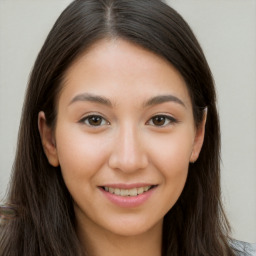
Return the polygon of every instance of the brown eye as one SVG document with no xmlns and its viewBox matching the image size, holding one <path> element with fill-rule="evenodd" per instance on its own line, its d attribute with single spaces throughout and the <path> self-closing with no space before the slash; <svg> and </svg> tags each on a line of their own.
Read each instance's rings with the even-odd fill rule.
<svg viewBox="0 0 256 256">
<path fill-rule="evenodd" d="M 89 126 L 96 126 L 94 127 L 105 125 L 109 123 L 101 116 L 97 115 L 91 115 L 89 116 L 88 116 L 82 119 L 80 122 L 84 123 Z"/>
<path fill-rule="evenodd" d="M 149 120 L 148 124 L 154 126 L 163 127 L 173 123 L 177 123 L 177 120 L 170 116 L 162 115 L 157 115 L 153 117 Z"/>
<path fill-rule="evenodd" d="M 152 123 L 157 126 L 163 126 L 164 125 L 166 121 L 166 117 L 162 116 L 157 116 L 152 118 Z"/>
<path fill-rule="evenodd" d="M 88 123 L 93 126 L 97 126 L 101 125 L 102 121 L 102 118 L 99 116 L 92 116 L 88 118 Z"/>
</svg>

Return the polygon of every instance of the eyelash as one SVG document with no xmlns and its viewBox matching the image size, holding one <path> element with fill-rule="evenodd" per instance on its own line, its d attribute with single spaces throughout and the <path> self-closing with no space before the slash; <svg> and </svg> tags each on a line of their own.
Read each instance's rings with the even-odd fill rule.
<svg viewBox="0 0 256 256">
<path fill-rule="evenodd" d="M 150 125 L 158 127 L 165 127 L 172 124 L 178 123 L 178 120 L 168 115 L 163 115 L 159 114 L 152 117 L 145 123 L 148 125 Z M 87 116 L 86 116 L 79 121 L 79 123 L 81 123 L 91 127 L 99 127 L 103 125 L 108 125 L 111 123 L 109 122 L 103 117 L 100 115 L 92 114 Z M 93 120 L 93 117 L 97 123 L 98 120 L 101 123 L 95 125 L 90 123 L 90 119 Z M 164 123 L 159 125 L 157 125 L 153 123 L 155 121 L 164 121 Z M 159 119 L 161 120 L 156 120 Z M 103 121 L 103 124 L 102 123 Z"/>
<path fill-rule="evenodd" d="M 86 116 L 79 121 L 79 123 L 81 123 L 91 127 L 99 127 L 103 125 L 108 125 L 110 124 L 105 118 L 100 115 L 95 114 L 91 114 L 91 115 Z M 90 119 L 92 120 L 92 118 L 97 118 L 101 120 L 99 125 L 94 125 L 89 123 Z M 106 123 L 102 124 L 103 120 Z"/>
<path fill-rule="evenodd" d="M 150 118 L 148 122 L 146 124 L 158 127 L 165 127 L 172 124 L 178 123 L 178 120 L 176 119 L 171 116 L 167 115 L 159 114 L 160 115 L 156 115 Z M 164 123 L 159 125 L 154 124 L 154 119 L 157 120 L 155 119 L 160 119 L 164 120 Z"/>
</svg>

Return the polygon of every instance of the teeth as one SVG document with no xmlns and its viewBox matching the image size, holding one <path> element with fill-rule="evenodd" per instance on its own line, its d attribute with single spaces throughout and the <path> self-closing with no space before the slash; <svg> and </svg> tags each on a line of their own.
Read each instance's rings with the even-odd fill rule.
<svg viewBox="0 0 256 256">
<path fill-rule="evenodd" d="M 134 188 L 130 190 L 129 193 L 130 196 L 137 196 L 137 190 L 138 189 Z"/>
<path fill-rule="evenodd" d="M 144 192 L 144 188 L 142 187 L 140 188 L 138 188 L 137 192 L 138 194 L 142 194 Z"/>
<path fill-rule="evenodd" d="M 119 195 L 120 193 L 120 189 L 119 188 L 115 188 L 114 190 L 114 194 Z"/>
<path fill-rule="evenodd" d="M 145 192 L 149 190 L 151 186 L 145 186 L 147 187 L 143 187 L 144 191 Z"/>
<path fill-rule="evenodd" d="M 120 192 L 121 192 L 121 196 L 128 196 L 129 194 L 128 189 L 121 189 Z"/>
<path fill-rule="evenodd" d="M 152 187 L 150 186 L 147 186 L 143 187 L 128 189 L 113 188 L 109 187 L 104 187 L 104 190 L 113 194 L 120 196 L 136 196 L 141 194 L 147 191 Z"/>
</svg>

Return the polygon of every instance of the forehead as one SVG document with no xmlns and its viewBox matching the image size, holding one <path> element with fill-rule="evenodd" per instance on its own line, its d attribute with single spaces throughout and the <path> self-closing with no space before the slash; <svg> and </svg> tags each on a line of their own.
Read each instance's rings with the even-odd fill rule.
<svg viewBox="0 0 256 256">
<path fill-rule="evenodd" d="M 73 97 L 79 93 L 87 93 L 102 94 L 107 97 L 114 100 L 123 102 L 123 98 L 132 97 L 135 103 L 137 97 L 140 102 L 142 98 L 152 97 L 157 94 L 171 94 L 182 98 L 186 105 L 191 105 L 190 99 L 185 81 L 178 71 L 166 60 L 159 56 L 137 45 L 121 39 L 105 39 L 96 43 L 79 57 L 69 68 L 66 73 L 60 97 Z"/>
</svg>

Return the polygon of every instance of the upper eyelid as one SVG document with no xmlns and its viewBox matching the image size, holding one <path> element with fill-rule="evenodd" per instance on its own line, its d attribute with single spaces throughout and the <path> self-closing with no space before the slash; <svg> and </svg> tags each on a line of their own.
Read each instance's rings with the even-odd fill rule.
<svg viewBox="0 0 256 256">
<path fill-rule="evenodd" d="M 174 120 L 177 121 L 179 120 L 173 116 L 169 114 L 163 113 L 158 113 L 160 114 L 155 114 L 151 116 L 149 120 L 153 119 L 152 118 L 161 116 L 174 121 Z"/>
<path fill-rule="evenodd" d="M 154 117 L 158 117 L 160 116 L 164 117 L 170 121 L 169 125 L 170 124 L 175 124 L 179 123 L 179 120 L 176 118 L 168 114 L 156 114 L 154 115 L 149 119 L 148 120 L 146 123 L 147 125 Z M 164 127 L 168 125 L 159 126 L 155 125 L 157 127 L 161 127 L 163 128 Z"/>
<path fill-rule="evenodd" d="M 106 120 L 108 119 L 103 115 L 103 114 L 95 112 L 87 112 L 89 113 L 85 113 L 79 120 L 79 121 L 87 118 L 93 116 L 98 116 Z"/>
<path fill-rule="evenodd" d="M 104 120 L 105 120 L 107 124 L 111 124 L 110 123 L 107 118 L 106 118 L 101 114 L 93 113 L 89 113 L 91 114 L 87 113 L 89 114 L 85 115 L 81 118 L 80 118 L 78 122 L 80 123 L 84 123 L 86 119 L 87 119 L 94 116 L 100 117 Z"/>
</svg>

